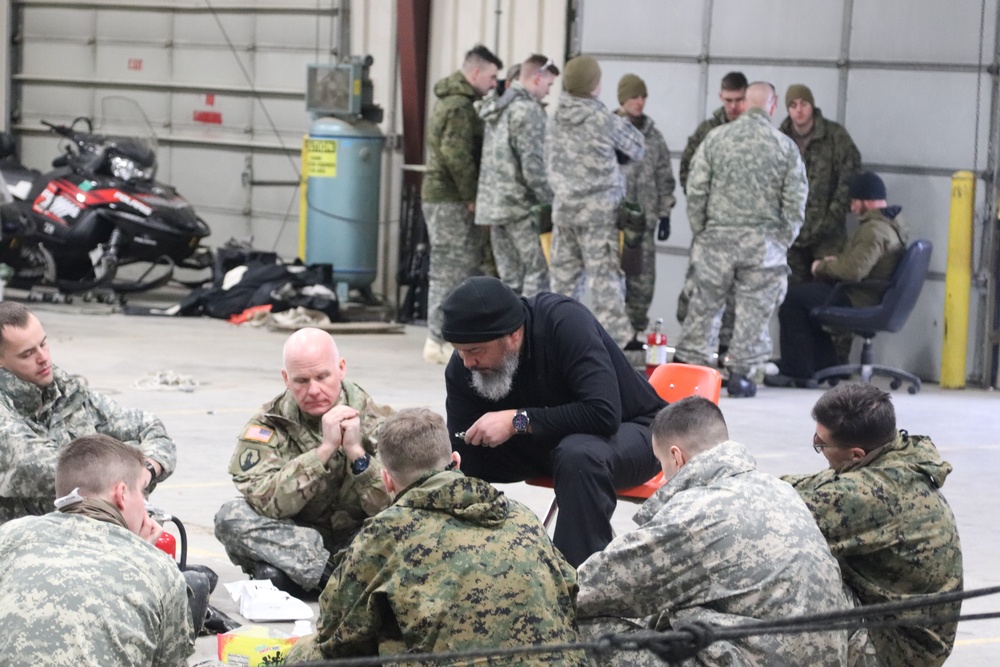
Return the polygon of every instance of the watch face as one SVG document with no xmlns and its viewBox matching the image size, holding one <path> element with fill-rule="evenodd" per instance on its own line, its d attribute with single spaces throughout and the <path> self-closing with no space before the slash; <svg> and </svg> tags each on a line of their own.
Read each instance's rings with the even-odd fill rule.
<svg viewBox="0 0 1000 667">
<path fill-rule="evenodd" d="M 515 431 L 519 433 L 524 433 L 528 426 L 529 420 L 527 416 L 524 412 L 517 412 L 512 421 Z"/>
</svg>

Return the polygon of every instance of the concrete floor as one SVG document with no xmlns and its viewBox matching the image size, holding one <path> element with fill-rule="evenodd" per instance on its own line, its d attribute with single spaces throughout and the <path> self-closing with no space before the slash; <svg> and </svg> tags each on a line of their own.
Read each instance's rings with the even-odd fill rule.
<svg viewBox="0 0 1000 667">
<path fill-rule="evenodd" d="M 226 470 L 239 431 L 256 408 L 283 388 L 279 374 L 284 333 L 234 326 L 218 320 L 124 316 L 103 305 L 73 303 L 69 305 L 38 304 L 34 307 L 47 331 L 55 363 L 71 372 L 85 376 L 94 389 L 107 393 L 123 405 L 152 411 L 161 417 L 178 447 L 178 469 L 152 496 L 153 503 L 182 518 L 190 539 L 189 560 L 215 568 L 224 583 L 243 577 L 213 536 L 212 517 L 222 502 L 236 494 Z M 927 384 L 919 395 L 893 393 L 900 426 L 915 434 L 931 434 L 943 454 L 956 468 L 943 489 L 957 516 L 964 550 L 967 589 L 1000 585 L 997 502 L 994 490 L 1000 473 L 1000 395 L 983 390 L 945 391 Z M 427 406 L 444 414 L 443 367 L 425 364 L 420 357 L 426 330 L 408 326 L 403 334 L 350 334 L 336 337 L 350 378 L 368 390 L 377 401 L 397 407 Z M 762 470 L 775 474 L 817 471 L 826 463 L 811 447 L 813 424 L 808 414 L 820 391 L 761 389 L 754 400 L 721 399 L 733 438 L 746 444 L 755 455 Z M 947 665 L 972 666 L 996 664 L 1000 645 L 1000 619 L 960 624 L 957 646 Z M 142 377 L 165 369 L 190 376 L 200 384 L 192 393 L 139 390 L 133 384 Z M 508 493 L 542 515 L 551 497 L 548 490 L 514 484 L 503 486 Z M 1000 596 L 966 602 L 964 613 L 1000 610 Z M 629 531 L 635 506 L 622 503 L 614 518 L 618 533 Z M 215 637 L 200 638 L 193 663 L 216 656 Z M 212 600 L 217 607 L 234 614 L 237 608 L 220 585 Z M 290 631 L 290 623 L 275 626 Z"/>
</svg>

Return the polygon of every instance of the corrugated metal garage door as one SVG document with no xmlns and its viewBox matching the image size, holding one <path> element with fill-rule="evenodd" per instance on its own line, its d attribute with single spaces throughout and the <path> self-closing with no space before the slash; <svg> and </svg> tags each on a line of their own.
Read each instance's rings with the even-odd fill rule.
<svg viewBox="0 0 1000 667">
<path fill-rule="evenodd" d="M 578 1 L 573 50 L 598 56 L 604 70 L 602 100 L 616 108 L 616 82 L 622 74 L 633 71 L 646 79 L 650 96 L 646 111 L 663 131 L 676 163 L 689 135 L 704 117 L 718 106 L 719 81 L 727 71 L 742 70 L 750 80 L 771 80 L 783 97 L 775 123 L 784 119 L 784 91 L 792 82 L 809 84 L 824 115 L 845 125 L 860 149 L 865 165 L 883 174 L 893 202 L 902 204 L 914 238 L 930 238 L 935 246 L 931 269 L 933 274 L 903 332 L 875 340 L 879 362 L 910 368 L 926 379 L 939 375 L 951 173 L 962 168 L 988 172 L 991 182 L 995 158 L 989 141 L 996 89 L 987 67 L 996 60 L 997 2 L 941 3 L 933 0 L 909 1 L 803 3 L 797 0 L 710 0 L 683 2 L 582 0 Z M 657 287 L 651 317 L 665 317 L 671 335 L 680 333 L 674 315 L 690 242 L 683 194 L 678 187 L 672 238 L 659 250 Z M 981 377 L 986 336 L 984 309 L 973 299 L 969 370 Z M 982 221 L 994 207 L 993 189 L 980 180 L 978 190 L 975 259 L 987 248 Z M 985 262 L 980 277 L 990 274 L 990 262 Z"/>
<path fill-rule="evenodd" d="M 294 186 L 253 186 L 255 181 L 297 182 L 301 138 L 311 123 L 304 104 L 306 63 L 337 61 L 339 44 L 347 43 L 335 0 L 304 2 L 102 2 L 14 0 L 13 5 L 12 86 L 10 100 L 12 127 L 22 138 L 22 159 L 29 165 L 44 170 L 56 153 L 56 139 L 43 131 L 38 121 L 67 122 L 76 117 L 99 115 L 101 99 L 111 94 L 135 98 L 151 121 L 160 141 L 158 179 L 175 185 L 213 229 L 211 244 L 218 245 L 233 237 L 255 236 L 255 246 L 294 255 L 297 249 L 298 192 Z"/>
</svg>

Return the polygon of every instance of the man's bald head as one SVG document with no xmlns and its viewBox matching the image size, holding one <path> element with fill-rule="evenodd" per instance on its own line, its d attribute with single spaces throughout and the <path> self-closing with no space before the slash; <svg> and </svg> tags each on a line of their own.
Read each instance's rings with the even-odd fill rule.
<svg viewBox="0 0 1000 667">
<path fill-rule="evenodd" d="M 324 355 L 331 355 L 335 361 L 339 361 L 339 352 L 333 337 L 327 332 L 320 329 L 310 327 L 301 329 L 289 336 L 283 348 L 283 367 L 287 370 L 290 359 L 297 359 L 303 356 Z"/>
<path fill-rule="evenodd" d="M 290 335 L 284 346 L 282 377 L 287 388 L 302 411 L 313 416 L 321 416 L 338 403 L 341 391 L 341 385 L 346 369 L 346 361 L 340 357 L 338 349 L 331 335 L 323 330 L 312 328 L 303 328 Z"/>
<path fill-rule="evenodd" d="M 777 101 L 777 96 L 775 88 L 771 83 L 763 81 L 757 81 L 749 85 L 746 90 L 746 107 L 762 109 L 770 115 L 773 115 Z"/>
</svg>

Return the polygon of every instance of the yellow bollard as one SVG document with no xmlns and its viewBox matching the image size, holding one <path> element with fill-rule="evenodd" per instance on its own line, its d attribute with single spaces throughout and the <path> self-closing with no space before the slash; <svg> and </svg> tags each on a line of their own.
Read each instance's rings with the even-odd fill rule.
<svg viewBox="0 0 1000 667">
<path fill-rule="evenodd" d="M 957 171 L 952 178 L 949 236 L 945 287 L 944 328 L 940 385 L 944 388 L 964 388 L 966 383 L 967 352 L 972 265 L 972 238 L 975 195 L 975 177 L 971 171 Z"/>
<path fill-rule="evenodd" d="M 308 135 L 304 135 L 302 144 L 301 157 L 299 228 L 298 241 L 298 257 L 304 264 L 306 255 L 307 221 L 308 204 L 307 189 L 307 185 L 309 176 L 308 169 L 309 160 L 308 155 Z"/>
</svg>

